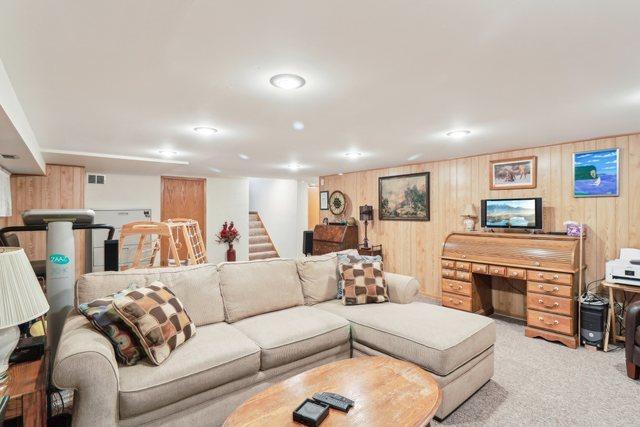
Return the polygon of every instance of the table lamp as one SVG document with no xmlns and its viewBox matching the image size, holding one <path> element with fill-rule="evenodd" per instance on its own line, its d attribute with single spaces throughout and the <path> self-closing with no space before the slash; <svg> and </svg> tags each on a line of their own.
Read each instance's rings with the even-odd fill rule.
<svg viewBox="0 0 640 427">
<path fill-rule="evenodd" d="M 463 221 L 466 231 L 470 232 L 475 230 L 475 218 L 477 218 L 477 214 L 475 208 L 473 204 L 466 204 L 463 209 L 461 216 L 465 218 Z"/>
<path fill-rule="evenodd" d="M 48 303 L 24 250 L 20 248 L 0 247 L 0 397 L 5 392 L 8 381 L 8 365 L 9 359 L 18 342 L 20 336 L 18 325 L 39 317 L 45 314 L 49 309 Z"/>
<path fill-rule="evenodd" d="M 373 221 L 373 207 L 370 205 L 364 205 L 359 207 L 360 221 L 364 221 L 365 227 L 364 248 L 368 248 L 368 242 L 367 231 L 368 221 Z"/>
</svg>

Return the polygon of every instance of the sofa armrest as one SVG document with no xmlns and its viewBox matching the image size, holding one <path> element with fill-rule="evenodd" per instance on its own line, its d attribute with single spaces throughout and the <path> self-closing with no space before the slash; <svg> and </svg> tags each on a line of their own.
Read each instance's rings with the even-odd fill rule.
<svg viewBox="0 0 640 427">
<path fill-rule="evenodd" d="M 634 346 L 640 346 L 640 343 L 636 342 L 636 331 L 640 323 L 640 301 L 637 301 L 629 306 L 626 313 L 625 326 L 625 343 L 626 357 L 627 361 L 632 361 L 634 353 Z"/>
<path fill-rule="evenodd" d="M 413 277 L 389 272 L 385 272 L 384 275 L 390 301 L 394 303 L 407 304 L 413 301 L 419 289 L 419 282 Z"/>
<path fill-rule="evenodd" d="M 118 424 L 118 402 L 119 380 L 118 366 L 112 344 L 107 338 L 93 328 L 89 321 L 82 315 L 73 310 L 66 319 L 57 350 L 52 372 L 52 381 L 55 386 L 61 389 L 75 389 L 74 402 L 73 425 L 100 425 L 109 426 Z"/>
</svg>

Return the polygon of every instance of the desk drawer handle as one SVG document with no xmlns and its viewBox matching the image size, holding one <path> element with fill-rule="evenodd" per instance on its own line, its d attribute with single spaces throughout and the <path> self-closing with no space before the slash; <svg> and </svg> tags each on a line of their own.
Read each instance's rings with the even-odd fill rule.
<svg viewBox="0 0 640 427">
<path fill-rule="evenodd" d="M 448 285 L 450 289 L 454 289 L 454 288 L 453 284 L 449 283 Z M 463 289 L 462 285 L 458 285 L 457 288 L 458 290 L 462 290 Z"/>
<path fill-rule="evenodd" d="M 559 321 L 557 320 L 552 321 L 554 322 L 546 322 L 543 317 L 539 317 L 538 320 L 544 323 L 545 325 L 550 326 L 555 326 L 559 324 Z"/>
<path fill-rule="evenodd" d="M 511 275 L 515 277 L 520 275 L 519 274 L 519 273 L 514 271 L 514 272 L 511 273 Z"/>
<path fill-rule="evenodd" d="M 451 302 L 455 304 L 455 305 L 459 305 L 462 304 L 462 301 L 460 300 L 455 301 L 451 298 L 449 298 L 449 302 Z"/>
<path fill-rule="evenodd" d="M 540 266 L 540 262 L 536 261 L 532 264 L 535 266 Z"/>
<path fill-rule="evenodd" d="M 550 290 L 543 288 L 545 287 L 541 284 L 537 286 L 541 289 L 545 291 L 546 292 L 558 292 L 559 290 L 559 288 L 557 286 Z"/>
<path fill-rule="evenodd" d="M 556 274 L 552 277 L 556 280 L 559 279 L 559 275 Z"/>
<path fill-rule="evenodd" d="M 500 272 L 500 270 L 498 269 L 494 269 L 494 273 L 496 273 L 496 274 Z"/>
<path fill-rule="evenodd" d="M 540 299 L 539 298 L 538 303 L 543 305 L 546 308 L 555 308 L 559 307 L 559 303 L 558 302 L 554 302 L 553 305 L 546 305 L 542 299 Z"/>
<path fill-rule="evenodd" d="M 464 259 L 466 259 L 466 255 L 463 254 L 461 257 Z"/>
</svg>

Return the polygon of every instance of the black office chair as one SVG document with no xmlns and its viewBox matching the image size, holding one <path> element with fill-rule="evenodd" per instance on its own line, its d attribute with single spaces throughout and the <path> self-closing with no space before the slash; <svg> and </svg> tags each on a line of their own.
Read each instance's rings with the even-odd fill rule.
<svg viewBox="0 0 640 427">
<path fill-rule="evenodd" d="M 21 247 L 20 242 L 18 236 L 14 233 L 3 235 L 0 236 L 0 246 L 11 247 Z M 31 262 L 31 264 L 37 277 L 46 280 L 46 260 L 36 260 Z"/>
</svg>

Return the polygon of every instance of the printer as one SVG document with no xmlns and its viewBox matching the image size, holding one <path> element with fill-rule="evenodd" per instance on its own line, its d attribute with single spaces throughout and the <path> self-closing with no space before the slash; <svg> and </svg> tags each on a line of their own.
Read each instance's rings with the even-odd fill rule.
<svg viewBox="0 0 640 427">
<path fill-rule="evenodd" d="M 628 248 L 622 248 L 620 254 L 620 258 L 615 260 L 608 261 L 606 264 L 606 281 L 612 283 L 624 284 L 627 285 L 640 286 L 640 249 Z"/>
</svg>

